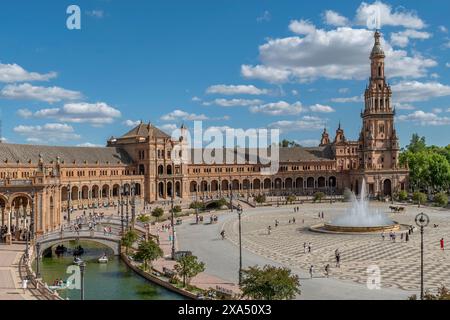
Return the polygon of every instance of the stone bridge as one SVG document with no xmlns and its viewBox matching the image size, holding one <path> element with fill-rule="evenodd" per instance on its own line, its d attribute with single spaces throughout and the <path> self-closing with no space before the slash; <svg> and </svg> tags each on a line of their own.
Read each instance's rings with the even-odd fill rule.
<svg viewBox="0 0 450 320">
<path fill-rule="evenodd" d="M 41 254 L 47 249 L 59 244 L 63 242 L 74 240 L 86 240 L 98 243 L 106 246 L 112 249 L 115 255 L 120 255 L 120 247 L 121 235 L 114 233 L 110 235 L 103 232 L 95 231 L 83 230 L 78 232 L 73 231 L 55 232 L 49 233 L 39 237 L 37 241 L 40 245 L 40 252 Z"/>
</svg>

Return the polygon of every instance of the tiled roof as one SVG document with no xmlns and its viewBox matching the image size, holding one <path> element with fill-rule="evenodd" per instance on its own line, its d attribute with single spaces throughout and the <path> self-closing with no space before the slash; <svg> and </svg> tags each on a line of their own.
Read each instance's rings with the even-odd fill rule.
<svg viewBox="0 0 450 320">
<path fill-rule="evenodd" d="M 39 156 L 41 153 L 44 163 L 55 162 L 59 155 L 61 162 L 64 161 L 66 165 L 75 161 L 79 164 L 85 161 L 89 164 L 96 164 L 96 160 L 101 164 L 105 164 L 109 161 L 109 164 L 130 164 L 132 161 L 129 155 L 124 151 L 118 148 L 112 147 L 72 147 L 50 146 L 36 145 L 14 144 L 0 143 L 0 166 L 6 159 L 10 163 L 16 163 L 18 160 L 21 163 L 27 163 L 30 161 L 35 164 L 39 162 Z"/>
<path fill-rule="evenodd" d="M 141 122 L 141 123 L 131 130 L 125 134 L 120 137 L 122 138 L 126 138 L 139 136 L 141 137 L 145 137 L 149 136 L 149 133 L 150 129 L 153 133 L 153 136 L 157 138 L 170 138 L 170 136 L 158 128 L 154 126 L 151 124 L 145 124 Z"/>
</svg>

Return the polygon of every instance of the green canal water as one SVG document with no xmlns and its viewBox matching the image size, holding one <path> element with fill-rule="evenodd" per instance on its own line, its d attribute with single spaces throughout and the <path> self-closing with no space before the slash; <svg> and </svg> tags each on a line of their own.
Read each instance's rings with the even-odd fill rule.
<svg viewBox="0 0 450 320">
<path fill-rule="evenodd" d="M 125 263 L 121 261 L 119 257 L 113 255 L 113 252 L 108 248 L 93 242 L 81 241 L 79 243 L 73 242 L 65 242 L 64 245 L 69 248 L 69 252 L 59 257 L 53 252 L 52 257 L 43 257 L 41 264 L 41 276 L 50 287 L 56 279 L 61 279 L 65 280 L 71 275 L 65 272 L 69 266 L 72 265 L 73 255 L 70 253 L 70 248 L 74 248 L 79 244 L 85 249 L 85 253 L 80 257 L 86 262 L 85 277 L 85 300 L 178 300 L 184 298 L 139 276 L 132 270 L 127 267 Z M 80 300 L 80 290 L 75 289 L 71 290 L 58 290 L 61 297 L 71 300 Z M 97 260 L 105 252 L 109 258 L 108 264 L 99 264 Z"/>
</svg>

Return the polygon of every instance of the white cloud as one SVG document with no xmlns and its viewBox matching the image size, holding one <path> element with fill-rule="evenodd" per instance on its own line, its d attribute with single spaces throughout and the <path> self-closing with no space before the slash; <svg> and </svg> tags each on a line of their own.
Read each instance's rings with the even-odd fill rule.
<svg viewBox="0 0 450 320">
<path fill-rule="evenodd" d="M 0 92 L 0 96 L 8 99 L 27 100 L 33 100 L 42 101 L 46 102 L 51 103 L 59 102 L 65 100 L 78 100 L 83 98 L 82 94 L 80 92 L 69 90 L 54 86 L 55 87 L 48 87 L 34 86 L 25 82 L 24 84 L 13 84 L 5 86 Z"/>
<path fill-rule="evenodd" d="M 56 77 L 58 73 L 52 72 L 45 74 L 41 74 L 34 72 L 28 72 L 22 67 L 16 64 L 4 64 L 0 63 L 0 82 L 9 83 L 17 82 L 34 81 L 47 81 Z"/>
<path fill-rule="evenodd" d="M 332 108 L 332 107 L 324 105 L 318 104 L 312 105 L 314 106 L 309 107 L 310 111 L 320 113 L 331 113 L 336 111 Z"/>
<path fill-rule="evenodd" d="M 395 103 L 395 108 L 399 110 L 415 110 L 415 107 L 413 105 L 409 104 L 407 104 L 397 103 L 396 105 Z"/>
<path fill-rule="evenodd" d="M 434 108 L 433 107 L 432 112 L 436 114 L 444 112 L 443 111 L 443 109 L 441 108 Z"/>
<path fill-rule="evenodd" d="M 395 10 L 388 4 L 384 3 L 380 1 L 375 1 L 374 3 L 370 4 L 362 2 L 360 6 L 357 10 L 356 17 L 356 23 L 363 26 L 367 26 L 368 21 L 372 21 L 375 13 L 379 10 L 380 16 L 381 22 L 380 20 L 381 26 L 401 26 L 406 28 L 417 29 L 421 29 L 427 26 L 426 25 L 425 22 L 418 16 L 416 12 L 406 10 L 402 8 L 399 8 Z"/>
<path fill-rule="evenodd" d="M 289 115 L 295 115 L 300 113 L 304 111 L 301 102 L 296 102 L 292 104 L 288 103 L 284 101 L 280 101 L 278 102 L 270 103 L 258 106 L 252 106 L 249 110 L 253 113 L 261 113 L 270 115 L 274 116 Z"/>
<path fill-rule="evenodd" d="M 409 29 L 404 31 L 391 33 L 391 44 L 403 48 L 408 46 L 410 39 L 416 39 L 423 40 L 428 39 L 432 36 L 430 33 L 426 32 Z"/>
<path fill-rule="evenodd" d="M 433 113 L 429 113 L 419 110 L 407 115 L 402 115 L 398 116 L 398 120 L 401 121 L 406 121 L 415 123 L 419 124 L 423 126 L 435 126 L 450 125 L 450 117 L 441 117 Z"/>
<path fill-rule="evenodd" d="M 349 22 L 347 18 L 334 11 L 330 10 L 328 10 L 324 12 L 323 17 L 325 23 L 332 26 L 345 26 L 349 25 Z"/>
<path fill-rule="evenodd" d="M 88 147 L 92 148 L 97 147 L 103 147 L 103 145 L 95 144 L 88 142 L 84 142 L 86 143 L 77 144 L 77 147 Z"/>
<path fill-rule="evenodd" d="M 448 61 L 446 64 L 447 69 L 448 68 L 450 68 L 450 63 Z"/>
<path fill-rule="evenodd" d="M 293 89 L 291 92 L 292 95 L 294 96 L 298 96 L 299 94 L 298 90 Z"/>
<path fill-rule="evenodd" d="M 341 88 L 337 91 L 341 94 L 348 93 L 349 92 L 349 88 Z"/>
<path fill-rule="evenodd" d="M 313 25 L 310 21 L 304 20 L 299 20 L 301 21 L 296 20 L 292 20 L 289 25 L 289 29 L 293 32 L 300 35 L 306 35 L 311 34 L 316 32 L 316 28 L 314 24 Z"/>
<path fill-rule="evenodd" d="M 278 129 L 283 132 L 302 131 L 307 131 L 323 129 L 326 124 L 326 120 L 316 117 L 309 116 L 305 116 L 298 120 L 287 120 L 279 121 L 269 124 L 268 127 Z"/>
<path fill-rule="evenodd" d="M 444 26 L 440 25 L 442 26 L 437 27 L 439 28 L 439 32 L 440 31 L 443 33 L 448 33 L 448 29 Z"/>
<path fill-rule="evenodd" d="M 194 102 L 198 102 L 202 101 L 202 99 L 196 96 L 194 96 L 194 98 L 193 96 L 191 100 Z"/>
<path fill-rule="evenodd" d="M 158 128 L 166 132 L 166 133 L 171 132 L 178 129 L 178 126 L 175 124 L 166 124 L 158 126 Z"/>
<path fill-rule="evenodd" d="M 271 19 L 271 15 L 269 11 L 267 10 L 265 10 L 263 14 L 260 16 L 256 18 L 257 22 L 269 22 Z"/>
<path fill-rule="evenodd" d="M 33 112 L 27 109 L 20 109 L 17 111 L 17 115 L 22 118 L 26 119 L 31 117 L 33 116 Z"/>
<path fill-rule="evenodd" d="M 128 127 L 134 127 L 138 126 L 141 122 L 140 120 L 130 120 L 128 119 L 123 122 L 124 125 Z"/>
<path fill-rule="evenodd" d="M 262 103 L 262 101 L 258 99 L 253 99 L 249 100 L 247 99 L 215 99 L 215 100 L 207 102 L 203 102 L 203 105 L 207 106 L 214 105 L 225 107 L 252 106 L 257 105 Z"/>
<path fill-rule="evenodd" d="M 319 78 L 349 80 L 353 79 L 360 80 L 366 79 L 369 72 L 369 64 L 368 59 L 374 43 L 373 31 L 362 29 L 355 29 L 347 27 L 341 27 L 328 31 L 316 28 L 311 24 L 302 20 L 298 23 L 291 22 L 290 28 L 306 36 L 302 37 L 295 36 L 284 38 L 270 39 L 264 44 L 259 47 L 259 56 L 262 63 L 256 66 L 246 65 L 241 66 L 241 72 L 244 77 L 263 80 L 272 83 L 281 83 L 291 81 L 306 82 L 315 80 Z M 384 50 L 386 55 L 386 72 L 390 77 L 417 78 L 425 76 L 429 68 L 438 65 L 435 60 L 424 57 L 417 53 L 413 56 L 409 56 L 405 50 L 394 50 L 387 42 L 383 41 Z"/>
<path fill-rule="evenodd" d="M 81 136 L 75 133 L 73 127 L 69 125 L 60 123 L 48 123 L 42 126 L 38 125 L 36 126 L 32 126 L 20 125 L 13 128 L 14 132 L 25 137 L 27 142 L 32 143 L 49 143 L 65 141 L 69 141 L 76 140 L 81 138 Z"/>
<path fill-rule="evenodd" d="M 61 122 L 84 123 L 89 123 L 93 125 L 98 126 L 111 123 L 116 119 L 121 117 L 121 112 L 103 102 L 99 102 L 97 103 L 70 103 L 66 104 L 61 108 L 48 108 L 39 110 L 32 115 L 38 118 L 54 118 Z"/>
<path fill-rule="evenodd" d="M 450 96 L 450 86 L 445 85 L 438 82 L 426 82 L 426 83 L 415 81 L 403 81 L 392 86 L 393 96 L 393 100 L 396 102 L 409 102 L 426 101 L 435 98 L 439 97 Z"/>
<path fill-rule="evenodd" d="M 214 85 L 207 88 L 206 93 L 208 94 L 212 94 L 235 95 L 242 95 L 246 94 L 251 95 L 262 95 L 267 94 L 270 92 L 266 89 L 260 89 L 256 87 L 253 85 Z"/>
<path fill-rule="evenodd" d="M 177 109 L 161 117 L 161 120 L 166 121 L 171 121 L 186 120 L 190 121 L 199 120 L 208 120 L 207 116 L 203 114 L 198 115 L 194 113 L 190 113 Z"/>
<path fill-rule="evenodd" d="M 362 102 L 364 101 L 363 96 L 352 96 L 354 97 L 349 97 L 335 98 L 331 99 L 332 102 L 339 103 L 357 103 Z"/>
</svg>

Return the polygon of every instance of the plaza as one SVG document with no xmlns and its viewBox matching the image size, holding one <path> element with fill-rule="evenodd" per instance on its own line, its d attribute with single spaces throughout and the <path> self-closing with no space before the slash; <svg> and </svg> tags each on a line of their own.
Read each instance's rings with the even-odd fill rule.
<svg viewBox="0 0 450 320">
<path fill-rule="evenodd" d="M 244 267 L 259 264 L 271 264 L 290 268 L 301 277 L 302 294 L 298 299 L 404 299 L 420 291 L 420 235 L 417 228 L 406 243 L 398 234 L 396 241 L 392 243 L 387 233 L 384 242 L 380 233 L 368 235 L 358 235 L 324 234 L 309 231 L 309 226 L 322 222 L 317 213 L 324 211 L 325 222 L 343 213 L 350 204 L 337 202 L 332 204 L 324 203 L 318 204 L 307 203 L 300 205 L 300 211 L 294 214 L 294 206 L 246 208 L 242 217 L 242 244 L 245 251 L 243 258 Z M 217 226 L 184 226 L 178 230 L 181 247 L 188 248 L 207 262 L 207 272 L 231 281 L 237 282 L 238 268 L 238 221 L 236 213 L 226 213 L 221 218 L 221 224 Z M 450 271 L 447 267 L 450 261 L 450 251 L 440 249 L 440 239 L 450 232 L 450 212 L 446 210 L 408 205 L 405 213 L 390 214 L 389 204 L 372 201 L 371 206 L 387 212 L 392 219 L 402 224 L 415 226 L 414 219 L 418 213 L 425 212 L 430 216 L 431 224 L 425 230 L 424 242 L 425 258 L 424 269 L 425 289 L 433 291 L 443 285 L 449 286 Z M 376 265 L 380 270 L 380 289 L 369 290 L 367 286 L 368 276 L 367 267 Z M 336 269 L 334 253 L 337 248 L 341 253 L 341 267 Z M 311 243 L 312 253 L 304 253 L 303 243 Z M 324 267 L 329 263 L 331 267 L 329 279 L 325 277 Z M 308 272 L 310 265 L 314 265 L 314 276 L 311 280 Z M 225 230 L 226 240 L 222 241 L 219 234 L 221 229 Z M 295 216 L 296 224 L 288 223 Z M 267 230 L 268 226 L 272 226 L 271 235 Z M 276 220 L 280 221 L 278 227 L 274 226 Z"/>
</svg>

